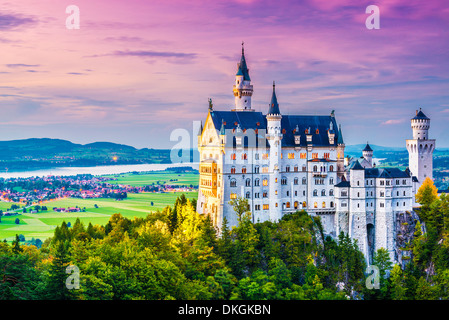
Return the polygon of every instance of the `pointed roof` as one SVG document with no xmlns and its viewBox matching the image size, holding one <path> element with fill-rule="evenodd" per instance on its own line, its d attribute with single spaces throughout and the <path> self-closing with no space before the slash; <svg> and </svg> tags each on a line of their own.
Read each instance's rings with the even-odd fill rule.
<svg viewBox="0 0 449 320">
<path fill-rule="evenodd" d="M 357 159 L 351 169 L 352 170 L 365 170 L 361 165 Z"/>
<path fill-rule="evenodd" d="M 341 123 L 339 126 L 338 136 L 337 143 L 338 145 L 343 144 L 344 144 L 342 133 L 341 127 Z"/>
<path fill-rule="evenodd" d="M 362 151 L 368 152 L 372 152 L 373 151 L 369 144 L 368 145 L 368 141 L 365 147 Z"/>
<path fill-rule="evenodd" d="M 250 77 L 249 76 L 249 70 L 247 67 L 246 61 L 244 53 L 243 41 L 242 43 L 242 54 L 240 62 L 238 64 L 238 69 L 236 75 L 243 76 L 243 79 L 247 81 L 251 81 Z"/>
<path fill-rule="evenodd" d="M 411 120 L 430 120 L 422 111 L 420 107 L 419 112 L 417 109 L 416 114 L 416 116 Z"/>
<path fill-rule="evenodd" d="M 225 135 L 224 118 L 223 120 L 222 118 L 222 122 L 220 130 L 220 135 Z"/>
<path fill-rule="evenodd" d="M 276 95 L 275 90 L 275 83 L 273 80 L 273 89 L 272 96 L 268 112 L 267 114 L 280 114 L 279 104 L 278 104 Z"/>
</svg>

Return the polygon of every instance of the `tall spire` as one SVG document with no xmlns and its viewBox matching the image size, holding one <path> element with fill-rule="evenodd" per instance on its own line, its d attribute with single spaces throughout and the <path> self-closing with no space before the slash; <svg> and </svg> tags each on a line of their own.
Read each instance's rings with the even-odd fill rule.
<svg viewBox="0 0 449 320">
<path fill-rule="evenodd" d="M 243 80 L 247 81 L 251 81 L 250 77 L 249 76 L 249 70 L 247 67 L 246 61 L 244 53 L 244 43 L 242 40 L 242 53 L 240 61 L 238 64 L 238 68 L 236 76 L 237 75 L 243 75 Z"/>
<path fill-rule="evenodd" d="M 339 128 L 338 135 L 337 144 L 339 145 L 343 145 L 344 143 L 342 134 L 341 125 L 340 123 Z"/>
<path fill-rule="evenodd" d="M 242 42 L 242 53 L 240 61 L 237 65 L 237 72 L 235 78 L 235 83 L 233 87 L 233 91 L 235 99 L 235 110 L 240 111 L 254 111 L 251 107 L 251 98 L 253 91 L 253 87 L 250 82 L 249 71 L 246 61 L 244 51 L 244 42 Z"/>
<path fill-rule="evenodd" d="M 279 104 L 278 103 L 275 90 L 275 83 L 273 80 L 273 89 L 272 96 L 269 108 L 268 113 L 269 114 L 277 115 L 280 114 Z"/>
</svg>

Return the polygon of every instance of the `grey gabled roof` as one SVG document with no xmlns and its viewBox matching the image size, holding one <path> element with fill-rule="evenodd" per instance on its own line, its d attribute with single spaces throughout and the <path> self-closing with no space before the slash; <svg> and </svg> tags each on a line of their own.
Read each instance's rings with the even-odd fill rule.
<svg viewBox="0 0 449 320">
<path fill-rule="evenodd" d="M 339 182 L 339 183 L 334 186 L 336 187 L 342 188 L 346 187 L 350 187 L 350 182 L 346 181 L 343 181 Z"/>
<path fill-rule="evenodd" d="M 328 134 L 329 124 L 333 122 L 333 127 L 337 127 L 335 117 L 330 116 L 300 115 L 283 115 L 281 121 L 281 127 L 283 135 L 281 142 L 283 147 L 293 147 L 298 146 L 295 142 L 294 136 L 300 135 L 300 142 L 299 146 L 304 147 L 308 145 L 306 137 L 306 129 L 312 137 L 311 145 L 315 146 L 330 146 Z M 209 112 L 216 129 L 221 131 L 223 129 L 229 130 L 236 129 L 237 125 L 243 130 L 248 129 L 258 129 L 260 134 L 263 133 L 259 130 L 267 130 L 267 117 L 260 112 L 236 111 L 219 111 L 213 110 Z"/>
</svg>

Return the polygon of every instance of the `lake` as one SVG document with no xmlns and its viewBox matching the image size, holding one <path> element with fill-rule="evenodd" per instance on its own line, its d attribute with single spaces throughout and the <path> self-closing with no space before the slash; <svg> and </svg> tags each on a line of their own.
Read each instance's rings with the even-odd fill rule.
<svg viewBox="0 0 449 320">
<path fill-rule="evenodd" d="M 6 172 L 0 172 L 0 178 L 17 178 L 40 177 L 52 175 L 55 176 L 68 176 L 80 174 L 105 175 L 110 174 L 118 174 L 136 171 L 137 172 L 154 171 L 158 171 L 173 167 L 180 167 L 189 166 L 198 170 L 200 164 L 196 162 L 194 163 L 183 163 L 161 164 L 146 164 L 124 165 L 112 165 L 88 167 L 61 167 L 28 171 Z"/>
</svg>

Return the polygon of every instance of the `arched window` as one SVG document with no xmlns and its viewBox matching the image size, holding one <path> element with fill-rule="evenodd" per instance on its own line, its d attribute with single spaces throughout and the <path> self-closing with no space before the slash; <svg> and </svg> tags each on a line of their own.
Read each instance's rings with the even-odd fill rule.
<svg viewBox="0 0 449 320">
<path fill-rule="evenodd" d="M 334 192 L 332 188 L 330 191 L 329 189 L 329 196 L 333 196 L 334 194 Z"/>
<path fill-rule="evenodd" d="M 302 207 L 305 208 L 307 207 L 307 205 L 306 201 L 303 201 L 302 203 Z"/>
<path fill-rule="evenodd" d="M 246 192 L 246 199 L 250 199 L 250 192 Z"/>
<path fill-rule="evenodd" d="M 295 201 L 294 204 L 294 209 L 298 209 L 299 204 L 298 201 Z"/>
<path fill-rule="evenodd" d="M 258 179 L 255 179 L 254 184 L 254 186 L 259 186 L 260 184 L 260 179 L 256 178 Z"/>
<path fill-rule="evenodd" d="M 333 165 L 330 165 L 329 170 L 329 172 L 333 172 L 334 168 Z"/>
<path fill-rule="evenodd" d="M 294 177 L 294 185 L 298 185 L 299 181 L 297 180 L 300 180 L 296 177 L 295 179 Z"/>
<path fill-rule="evenodd" d="M 326 196 L 326 191 L 323 189 L 321 192 L 321 196 Z"/>
<path fill-rule="evenodd" d="M 231 179 L 230 183 L 230 187 L 236 187 L 237 185 L 237 181 L 235 179 Z"/>
<path fill-rule="evenodd" d="M 235 174 L 236 170 L 235 167 L 231 167 L 231 174 Z"/>
<path fill-rule="evenodd" d="M 286 185 L 287 183 L 287 178 L 286 177 L 282 177 L 281 180 L 281 185 Z"/>
<path fill-rule="evenodd" d="M 326 203 L 324 200 L 322 203 L 322 208 L 326 208 Z"/>
<path fill-rule="evenodd" d="M 251 181 L 248 177 L 248 179 L 246 179 L 245 184 L 246 187 L 250 187 L 251 185 Z"/>
<path fill-rule="evenodd" d="M 313 167 L 313 172 L 317 172 L 317 167 L 315 164 Z"/>
<path fill-rule="evenodd" d="M 302 178 L 302 184 L 305 185 L 307 184 L 307 179 L 306 178 Z"/>
<path fill-rule="evenodd" d="M 318 206 L 317 202 L 314 202 L 314 208 L 318 208 Z"/>
<path fill-rule="evenodd" d="M 286 204 L 286 208 L 290 208 L 290 202 L 287 202 Z"/>
<path fill-rule="evenodd" d="M 307 170 L 306 165 L 303 165 L 302 168 L 302 172 L 306 172 Z"/>
<path fill-rule="evenodd" d="M 317 190 L 313 190 L 313 196 L 317 196 L 318 195 L 318 191 Z"/>
</svg>

